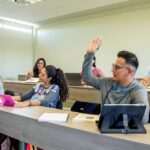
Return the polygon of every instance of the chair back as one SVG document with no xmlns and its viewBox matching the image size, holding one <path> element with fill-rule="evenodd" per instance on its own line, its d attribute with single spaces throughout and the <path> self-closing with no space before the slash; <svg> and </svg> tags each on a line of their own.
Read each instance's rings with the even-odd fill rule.
<svg viewBox="0 0 150 150">
<path fill-rule="evenodd" d="M 100 104 L 92 103 L 84 102 L 76 101 L 73 105 L 71 109 L 71 111 L 79 112 L 83 113 L 92 114 L 98 114 L 96 115 L 100 114 L 100 110 L 101 108 Z"/>
<path fill-rule="evenodd" d="M 63 109 L 63 105 L 61 101 L 59 100 L 57 103 L 56 108 L 59 109 Z"/>
</svg>

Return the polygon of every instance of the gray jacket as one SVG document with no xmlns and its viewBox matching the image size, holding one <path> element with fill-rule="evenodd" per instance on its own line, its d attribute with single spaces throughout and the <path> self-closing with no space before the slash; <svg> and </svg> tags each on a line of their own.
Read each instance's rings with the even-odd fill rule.
<svg viewBox="0 0 150 150">
<path fill-rule="evenodd" d="M 91 70 L 93 57 L 94 57 L 94 53 L 87 53 L 87 54 L 84 61 L 82 70 L 83 70 L 82 76 L 84 81 L 95 88 L 100 90 L 101 92 L 102 105 L 107 104 L 145 104 L 146 106 L 145 114 L 144 114 L 142 122 L 145 123 L 149 122 L 148 121 L 149 113 L 149 104 L 147 94 L 147 92 L 143 85 L 142 85 L 136 80 L 135 80 L 128 86 L 124 88 L 118 85 L 112 78 L 98 77 L 94 77 L 92 74 Z"/>
</svg>

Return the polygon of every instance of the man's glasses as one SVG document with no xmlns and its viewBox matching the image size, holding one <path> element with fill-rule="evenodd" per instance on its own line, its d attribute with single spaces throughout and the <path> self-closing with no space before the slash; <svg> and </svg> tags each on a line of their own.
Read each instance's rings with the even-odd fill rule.
<svg viewBox="0 0 150 150">
<path fill-rule="evenodd" d="M 116 70 L 121 69 L 121 68 L 128 69 L 128 67 L 123 67 L 116 64 L 112 64 L 112 68 Z"/>
</svg>

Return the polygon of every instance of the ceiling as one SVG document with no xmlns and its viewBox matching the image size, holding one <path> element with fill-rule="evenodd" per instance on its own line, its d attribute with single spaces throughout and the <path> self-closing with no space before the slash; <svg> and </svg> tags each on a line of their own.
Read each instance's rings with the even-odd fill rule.
<svg viewBox="0 0 150 150">
<path fill-rule="evenodd" d="M 150 8 L 150 0 L 44 0 L 41 2 L 32 5 L 24 6 L 19 5 L 14 3 L 10 0 L 0 0 L 0 20 L 2 16 L 3 17 L 19 20 L 41 25 L 46 24 L 51 22 L 55 22 L 66 19 L 77 18 L 81 16 L 83 17 L 100 14 L 101 15 L 108 14 L 108 12 L 111 12 L 115 10 L 122 10 L 126 8 L 131 8 L 131 10 L 133 10 L 133 6 L 137 8 L 142 8 L 141 6 L 147 7 L 148 5 Z"/>
</svg>

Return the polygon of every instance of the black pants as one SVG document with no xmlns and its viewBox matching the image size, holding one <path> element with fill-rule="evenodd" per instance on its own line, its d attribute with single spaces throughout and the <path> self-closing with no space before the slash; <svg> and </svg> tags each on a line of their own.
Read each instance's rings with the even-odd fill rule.
<svg viewBox="0 0 150 150">
<path fill-rule="evenodd" d="M 11 143 L 10 148 L 10 150 L 15 149 L 15 150 L 19 150 L 19 141 L 13 138 L 9 137 Z M 8 136 L 0 133 L 0 150 L 1 150 L 1 145 Z"/>
</svg>

